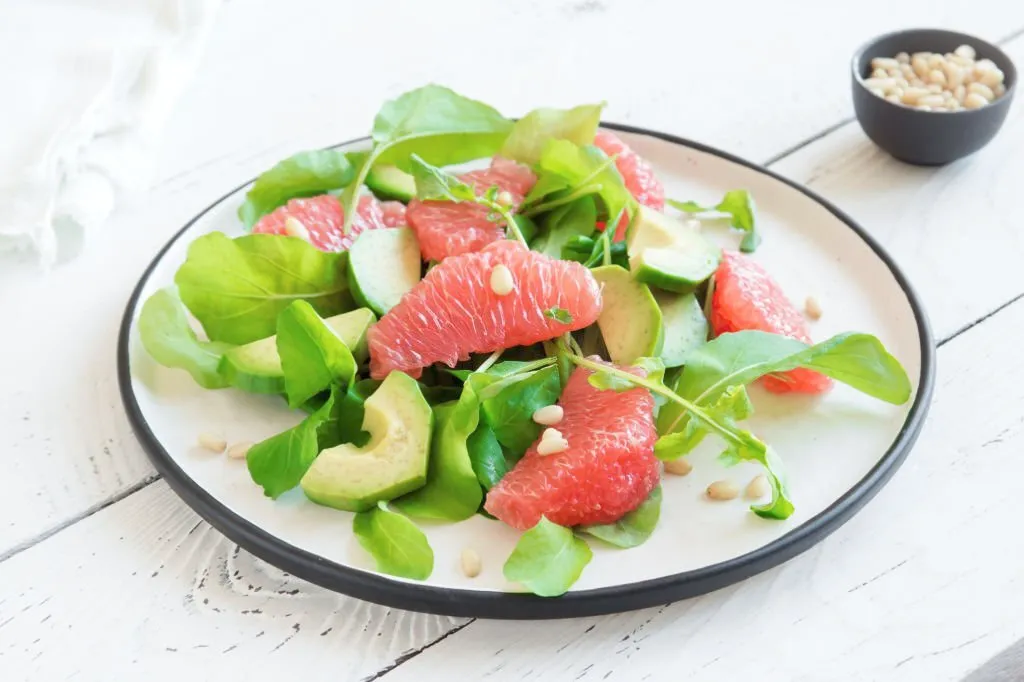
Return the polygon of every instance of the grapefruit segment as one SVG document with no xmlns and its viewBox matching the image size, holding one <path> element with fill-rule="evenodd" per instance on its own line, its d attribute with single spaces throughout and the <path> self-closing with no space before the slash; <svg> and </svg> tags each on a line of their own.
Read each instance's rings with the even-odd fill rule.
<svg viewBox="0 0 1024 682">
<path fill-rule="evenodd" d="M 618 155 L 615 163 L 627 189 L 640 204 L 659 211 L 663 211 L 665 204 L 664 188 L 650 164 L 627 145 L 615 134 L 607 130 L 599 129 L 595 136 L 594 144 L 609 156 Z M 623 241 L 629 222 L 625 215 L 617 224 L 614 241 Z"/>
<path fill-rule="evenodd" d="M 542 516 L 559 525 L 568 526 L 612 523 L 641 504 L 659 482 L 659 463 L 653 453 L 657 436 L 652 415 L 654 405 L 653 396 L 644 388 L 635 388 L 621 392 L 597 389 L 589 384 L 590 369 L 577 368 L 571 376 L 559 401 L 565 414 L 557 427 L 569 445 L 563 452 L 547 455 L 538 454 L 539 439 L 487 495 L 484 509 L 513 528 L 525 530 L 534 526 Z"/>
<path fill-rule="evenodd" d="M 422 201 L 414 199 L 409 202 L 407 213 L 408 223 L 416 231 L 424 261 L 440 261 L 447 257 L 478 251 L 488 244 L 503 239 L 505 235 L 502 223 L 488 220 L 489 209 L 478 204 L 441 201 Z M 461 181 L 471 185 L 478 195 L 482 194 L 493 185 L 512 195 L 513 209 L 519 206 L 536 181 L 536 176 L 527 166 L 496 156 L 488 169 L 469 172 L 458 177 Z"/>
<path fill-rule="evenodd" d="M 338 197 L 328 194 L 313 197 L 293 199 L 261 218 L 252 228 L 252 233 L 288 235 L 288 217 L 297 220 L 307 232 L 311 243 L 322 251 L 335 252 L 348 250 L 358 234 L 365 230 L 399 226 L 405 223 L 404 206 L 398 202 L 387 202 L 383 204 L 371 195 L 363 195 L 358 202 L 356 215 L 347 235 L 342 234 L 344 212 Z"/>
<path fill-rule="evenodd" d="M 745 330 L 758 330 L 790 337 L 806 343 L 812 343 L 805 319 L 786 296 L 779 284 L 754 260 L 738 252 L 725 251 L 715 276 L 709 321 L 715 335 Z M 777 376 L 767 375 L 760 380 L 767 390 L 776 393 L 790 392 L 815 394 L 827 391 L 834 384 L 830 378 L 808 369 L 799 368 Z"/>
<path fill-rule="evenodd" d="M 519 345 L 528 345 L 557 337 L 566 332 L 581 329 L 593 323 L 601 311 L 602 301 L 599 285 L 588 269 L 577 263 L 557 260 L 529 250 L 517 242 L 503 240 L 484 246 L 482 251 L 448 258 L 435 267 L 370 330 L 371 376 L 382 379 L 395 369 L 419 377 L 422 367 L 442 361 L 450 367 L 474 353 L 484 353 Z M 501 263 L 513 274 L 514 290 L 500 297 L 491 287 L 491 272 Z M 562 308 L 572 317 L 568 324 L 544 314 L 552 308 Z"/>
</svg>

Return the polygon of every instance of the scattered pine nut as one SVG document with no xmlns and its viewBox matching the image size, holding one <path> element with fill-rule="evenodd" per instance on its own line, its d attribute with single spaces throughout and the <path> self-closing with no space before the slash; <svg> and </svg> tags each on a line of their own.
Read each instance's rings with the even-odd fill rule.
<svg viewBox="0 0 1024 682">
<path fill-rule="evenodd" d="M 561 422 L 564 416 L 564 411 L 562 407 L 558 405 L 549 405 L 540 408 L 533 413 L 532 418 L 535 423 L 546 426 L 552 426 Z"/>
<path fill-rule="evenodd" d="M 760 499 L 766 496 L 770 491 L 770 486 L 765 475 L 759 474 L 752 479 L 747 486 L 744 493 L 746 498 L 751 500 Z"/>
<path fill-rule="evenodd" d="M 541 438 L 542 441 L 547 440 L 564 440 L 564 436 L 558 429 L 552 428 L 548 428 L 543 431 Z"/>
<path fill-rule="evenodd" d="M 199 446 L 212 452 L 223 453 L 227 446 L 226 440 L 217 435 L 209 432 L 205 432 L 200 434 L 199 435 L 197 441 Z"/>
<path fill-rule="evenodd" d="M 285 220 L 284 224 L 285 232 L 288 236 L 296 237 L 304 240 L 308 242 L 311 239 L 309 231 L 301 221 L 289 215 Z"/>
<path fill-rule="evenodd" d="M 482 569 L 482 562 L 480 556 L 475 550 L 467 548 L 462 550 L 460 558 L 460 562 L 463 574 L 469 578 L 473 578 L 479 575 Z"/>
<path fill-rule="evenodd" d="M 682 457 L 677 459 L 664 462 L 664 469 L 666 473 L 679 476 L 687 476 L 692 470 L 692 466 L 688 460 Z"/>
<path fill-rule="evenodd" d="M 503 264 L 498 264 L 492 269 L 490 277 L 490 286 L 493 292 L 499 296 L 505 296 L 511 293 L 515 287 L 515 283 L 511 271 Z"/>
<path fill-rule="evenodd" d="M 560 436 L 554 437 L 543 437 L 537 447 L 537 453 L 541 456 L 545 456 L 562 452 L 569 448 L 567 440 Z M 548 429 L 548 431 L 554 431 L 554 429 Z"/>
<path fill-rule="evenodd" d="M 808 296 L 805 302 L 805 314 L 811 319 L 816 320 L 820 319 L 823 313 L 820 303 L 814 296 Z"/>
<path fill-rule="evenodd" d="M 735 499 L 739 494 L 739 488 L 732 482 L 728 480 L 719 480 L 710 484 L 706 490 L 706 493 L 709 499 L 721 501 Z"/>
<path fill-rule="evenodd" d="M 252 447 L 253 443 L 249 442 L 240 442 L 232 445 L 227 449 L 227 457 L 234 459 L 245 459 L 249 450 Z"/>
</svg>

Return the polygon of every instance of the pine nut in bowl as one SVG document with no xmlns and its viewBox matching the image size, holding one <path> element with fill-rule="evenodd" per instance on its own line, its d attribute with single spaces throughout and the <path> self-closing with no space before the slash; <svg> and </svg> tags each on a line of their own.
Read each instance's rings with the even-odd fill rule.
<svg viewBox="0 0 1024 682">
<path fill-rule="evenodd" d="M 897 159 L 914 165 L 935 166 L 950 163 L 978 151 L 995 137 L 1008 114 L 1017 81 L 1017 71 L 1009 57 L 999 47 L 971 35 L 939 29 L 910 29 L 887 34 L 872 40 L 856 52 L 852 60 L 852 89 L 855 112 L 862 129 L 873 142 Z"/>
</svg>

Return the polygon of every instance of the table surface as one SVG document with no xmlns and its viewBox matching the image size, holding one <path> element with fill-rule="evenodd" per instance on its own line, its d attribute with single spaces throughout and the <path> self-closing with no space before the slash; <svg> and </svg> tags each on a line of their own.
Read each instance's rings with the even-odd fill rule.
<svg viewBox="0 0 1024 682">
<path fill-rule="evenodd" d="M 871 145 L 852 118 L 847 60 L 860 43 L 886 30 L 919 25 L 955 28 L 998 42 L 1024 65 L 1024 3 L 990 0 L 967 5 L 949 0 L 837 3 L 808 0 L 685 4 L 672 0 L 579 0 L 351 2 L 226 2 L 202 67 L 168 124 L 157 176 L 148 191 L 128 196 L 106 228 L 93 234 L 81 257 L 44 276 L 27 261 L 0 262 L 0 309 L 11 330 L 0 342 L 0 443 L 7 483 L 0 498 L 0 670 L 4 679 L 109 680 L 140 676 L 263 680 L 299 673 L 304 680 L 657 680 L 957 680 L 1024 635 L 1024 593 L 1020 581 L 1024 542 L 1018 528 L 1024 393 L 1016 335 L 1024 330 L 1024 238 L 1020 207 L 1024 159 L 1024 109 L 1017 102 L 996 142 L 970 159 L 936 170 L 903 166 Z M 515 115 L 535 106 L 607 100 L 607 119 L 666 131 L 726 149 L 808 185 L 853 215 L 899 261 L 926 302 L 939 348 L 939 374 L 931 416 L 911 457 L 890 483 L 860 514 L 825 541 L 776 569 L 698 599 L 606 617 L 532 623 L 453 619 L 379 607 L 312 586 L 250 556 L 203 522 L 160 481 L 128 426 L 115 381 L 115 334 L 128 294 L 154 253 L 184 222 L 218 196 L 291 152 L 363 135 L 380 101 L 428 81 L 441 82 Z"/>
</svg>

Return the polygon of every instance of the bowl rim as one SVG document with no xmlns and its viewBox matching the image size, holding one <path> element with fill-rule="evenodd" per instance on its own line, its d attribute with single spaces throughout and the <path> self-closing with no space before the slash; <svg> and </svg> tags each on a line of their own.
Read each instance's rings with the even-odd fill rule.
<svg viewBox="0 0 1024 682">
<path fill-rule="evenodd" d="M 961 39 L 972 47 L 982 46 L 987 51 L 993 52 L 1005 61 L 1007 68 L 1003 70 L 1005 75 L 1004 84 L 1008 84 L 1003 95 L 992 102 L 989 106 L 1009 103 L 1017 87 L 1018 73 L 1016 65 L 1010 57 L 998 44 L 990 42 L 975 35 L 942 28 L 918 27 L 920 28 L 900 29 L 878 35 L 863 43 L 855 50 L 850 61 L 850 68 L 853 80 L 862 88 L 867 89 L 858 64 L 865 53 L 878 43 L 891 38 L 923 33 L 938 33 Z M 954 111 L 940 110 L 925 111 L 895 103 L 883 98 L 877 98 L 887 105 L 896 109 L 921 115 L 940 114 L 979 114 L 989 108 L 988 106 L 977 109 L 962 109 Z"/>
</svg>

